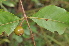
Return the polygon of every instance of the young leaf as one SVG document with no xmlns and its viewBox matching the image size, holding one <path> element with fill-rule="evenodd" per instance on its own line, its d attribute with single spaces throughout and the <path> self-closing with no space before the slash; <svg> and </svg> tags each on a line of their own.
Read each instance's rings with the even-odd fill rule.
<svg viewBox="0 0 69 46">
<path fill-rule="evenodd" d="M 2 11 L 0 11 L 0 25 L 2 25 L 2 26 L 0 26 L 0 34 L 2 34 L 2 32 L 4 32 L 5 31 L 9 35 L 11 32 L 14 31 L 15 28 L 18 25 L 19 22 L 14 22 L 14 23 L 12 23 L 13 21 L 16 21 L 20 19 L 16 16 L 8 12 L 6 12 L 2 10 Z M 11 23 L 10 22 L 11 22 Z M 10 23 L 10 24 L 9 23 Z M 4 24 L 4 25 L 3 24 Z M 5 25 L 6 24 L 6 25 Z"/>
<path fill-rule="evenodd" d="M 69 25 L 69 12 L 68 12 L 64 9 L 56 6 L 55 5 L 51 5 L 47 6 L 40 10 L 35 14 L 31 17 L 45 18 L 48 20 L 35 19 L 31 19 L 38 24 L 40 26 L 52 32 L 56 31 L 60 34 L 63 34 L 67 27 L 68 29 Z"/>
</svg>

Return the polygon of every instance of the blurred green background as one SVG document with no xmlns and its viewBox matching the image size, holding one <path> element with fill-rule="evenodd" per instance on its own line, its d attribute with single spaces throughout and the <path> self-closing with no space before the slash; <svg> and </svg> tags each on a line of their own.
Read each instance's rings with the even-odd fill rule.
<svg viewBox="0 0 69 46">
<path fill-rule="evenodd" d="M 32 20 L 28 19 L 32 30 L 33 31 L 36 44 L 36 46 L 69 46 L 69 31 L 65 31 L 65 33 L 61 35 L 60 35 L 56 32 L 53 33 L 39 26 L 34 22 Z M 27 16 L 31 16 L 37 12 L 39 11 L 37 10 L 39 10 L 45 6 L 52 5 L 52 4 L 65 9 L 68 11 L 69 11 L 69 0 L 22 0 L 23 2 L 23 3 Z M 5 36 L 6 34 L 4 36 L 0 36 L 0 46 L 33 46 L 32 40 L 30 38 L 30 30 L 28 28 L 26 21 L 24 21 L 23 24 L 22 28 L 23 26 L 24 29 L 24 34 L 22 36 L 18 36 L 13 33 L 9 35 L 11 36 L 7 37 Z M 3 10 L 8 11 L 12 13 L 21 18 L 22 16 L 21 8 L 20 4 L 18 0 L 5 0 L 7 1 L 0 2 L 0 9 L 5 9 Z"/>
</svg>

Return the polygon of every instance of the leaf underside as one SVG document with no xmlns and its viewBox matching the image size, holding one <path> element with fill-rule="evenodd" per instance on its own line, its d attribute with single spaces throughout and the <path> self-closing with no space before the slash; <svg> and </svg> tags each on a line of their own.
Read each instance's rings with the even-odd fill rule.
<svg viewBox="0 0 69 46">
<path fill-rule="evenodd" d="M 37 12 L 37 13 L 32 16 L 33 17 L 44 18 L 49 19 L 53 19 L 51 20 L 47 20 L 49 21 L 38 19 L 31 19 L 38 24 L 40 26 L 52 32 L 57 31 L 60 35 L 64 33 L 64 32 L 69 26 L 69 12 L 68 12 L 64 9 L 56 6 L 54 5 L 51 5 L 47 6 Z M 58 21 L 53 21 L 53 20 L 57 20 Z"/>
<path fill-rule="evenodd" d="M 10 24 L 8 23 L 10 22 L 12 22 L 20 19 L 16 16 L 8 12 L 6 12 L 2 10 L 2 12 L 0 9 L 0 24 L 1 25 L 0 28 L 0 34 L 3 34 L 1 33 L 5 31 L 9 36 L 12 32 L 13 30 L 14 32 L 14 30 L 18 24 L 20 22 L 15 22 Z M 7 25 L 3 25 L 1 24 L 3 24 L 7 23 L 9 24 L 5 24 Z"/>
</svg>

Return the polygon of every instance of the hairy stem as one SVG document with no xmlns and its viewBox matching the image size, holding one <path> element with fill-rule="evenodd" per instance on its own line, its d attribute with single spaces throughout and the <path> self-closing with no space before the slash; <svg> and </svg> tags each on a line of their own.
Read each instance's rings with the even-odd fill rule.
<svg viewBox="0 0 69 46">
<path fill-rule="evenodd" d="M 32 41 L 34 45 L 35 46 L 36 46 L 34 39 L 34 35 L 30 27 L 30 25 L 28 21 L 27 16 L 26 16 L 24 8 L 21 0 L 19 0 L 21 5 L 22 11 L 24 18 L 26 21 L 28 25 L 30 31 L 31 39 L 32 37 Z"/>
</svg>

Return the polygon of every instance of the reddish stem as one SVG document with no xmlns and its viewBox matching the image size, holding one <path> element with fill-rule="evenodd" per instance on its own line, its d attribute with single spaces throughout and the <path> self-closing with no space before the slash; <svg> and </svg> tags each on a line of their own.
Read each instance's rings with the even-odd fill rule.
<svg viewBox="0 0 69 46">
<path fill-rule="evenodd" d="M 28 21 L 27 16 L 26 16 L 24 8 L 21 0 L 19 0 L 21 5 L 23 15 L 28 25 L 30 32 L 30 36 L 31 34 L 32 41 L 34 45 L 35 46 L 36 46 L 34 39 L 34 36 L 32 31 L 30 27 L 30 25 Z"/>
</svg>

